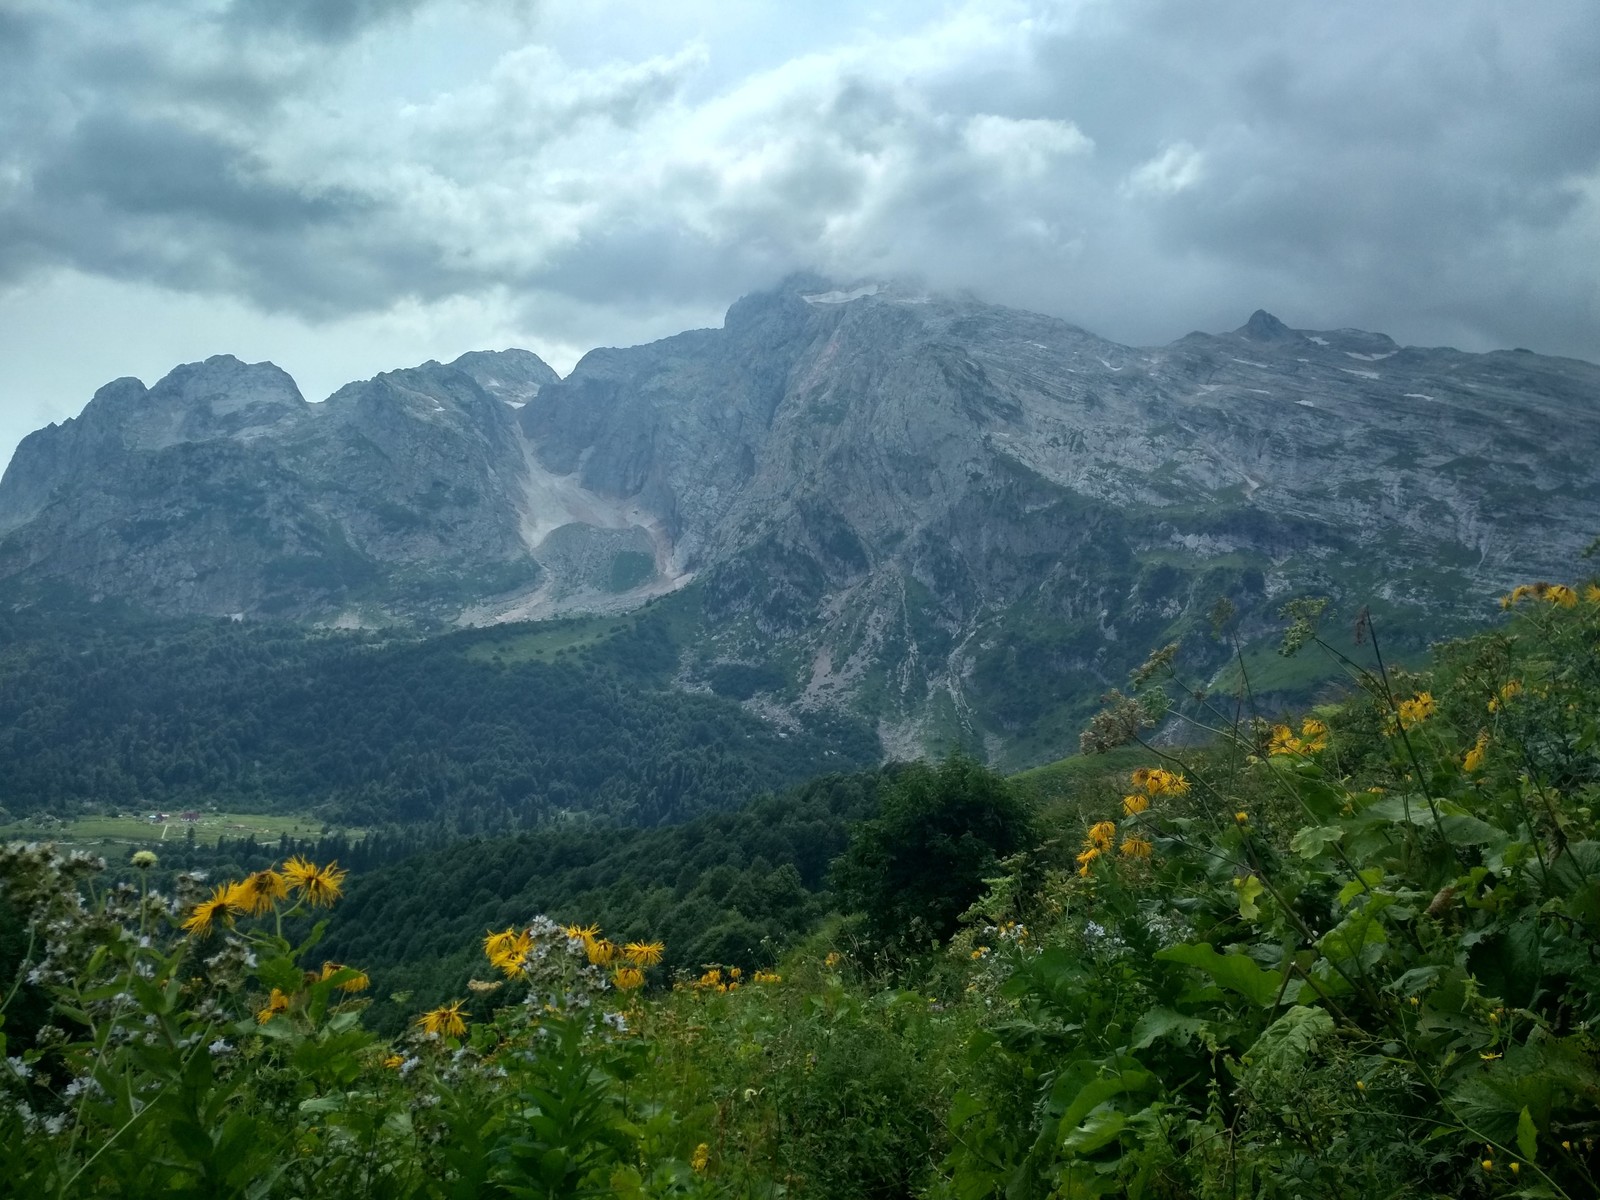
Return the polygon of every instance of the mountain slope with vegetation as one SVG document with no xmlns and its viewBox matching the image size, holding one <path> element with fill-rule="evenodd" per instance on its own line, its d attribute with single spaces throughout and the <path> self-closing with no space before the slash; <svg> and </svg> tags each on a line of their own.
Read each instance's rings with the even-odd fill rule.
<svg viewBox="0 0 1600 1200">
<path fill-rule="evenodd" d="M 1189 335 L 1163 347 L 1123 347 L 1060 320 L 900 285 L 793 278 L 732 305 L 722 327 L 586 355 L 563 380 L 526 352 L 480 354 L 381 375 L 308 405 L 278 368 L 221 357 L 182 367 L 149 389 L 134 379 L 108 384 L 76 419 L 29 436 L 0 480 L 0 597 L 12 611 L 56 604 L 62 595 L 122 602 L 171 614 L 236 614 L 371 628 L 468 624 L 630 611 L 668 592 L 684 607 L 676 677 L 684 687 L 730 688 L 770 715 L 847 711 L 875 723 L 892 754 L 907 758 L 956 746 L 1010 769 L 1058 758 L 1106 685 L 1137 664 L 1143 645 L 1179 640 L 1190 668 L 1204 676 L 1226 666 L 1204 620 L 1219 595 L 1244 613 L 1246 640 L 1260 642 L 1284 599 L 1308 593 L 1332 595 L 1350 620 L 1366 605 L 1410 651 L 1491 615 L 1474 599 L 1525 577 L 1563 572 L 1600 524 L 1600 491 L 1590 466 L 1600 449 L 1600 366 L 1515 351 L 1475 354 L 1398 345 L 1380 333 L 1294 330 L 1261 311 L 1230 333 Z M 1286 679 L 1285 695 L 1305 699 L 1311 678 Z"/>
<path fill-rule="evenodd" d="M 334 826 L 433 825 L 457 834 L 510 830 L 574 817 L 648 826 L 740 804 L 755 794 L 792 784 L 830 766 L 849 768 L 878 762 L 877 738 L 859 723 L 826 715 L 780 728 L 716 694 L 686 694 L 670 686 L 676 659 L 666 618 L 647 610 L 615 620 L 501 627 L 426 639 L 309 630 L 284 624 L 174 621 L 85 632 L 76 622 L 44 628 L 12 625 L 16 636 L 0 649 L 0 803 L 13 815 L 211 807 L 300 812 Z"/>
</svg>

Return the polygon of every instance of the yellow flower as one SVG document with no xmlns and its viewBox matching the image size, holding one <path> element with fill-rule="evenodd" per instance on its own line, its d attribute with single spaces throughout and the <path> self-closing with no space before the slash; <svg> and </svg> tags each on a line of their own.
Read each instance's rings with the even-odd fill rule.
<svg viewBox="0 0 1600 1200">
<path fill-rule="evenodd" d="M 594 940 L 599 937 L 600 930 L 598 925 L 593 924 L 582 926 L 574 924 L 565 927 L 564 932 L 568 939 L 579 939 L 586 943 Z"/>
<path fill-rule="evenodd" d="M 611 975 L 612 984 L 620 991 L 626 992 L 636 990 L 643 987 L 645 980 L 642 970 L 633 966 L 622 966 L 615 969 Z"/>
<path fill-rule="evenodd" d="M 1409 730 L 1432 716 L 1435 710 L 1435 702 L 1430 692 L 1423 691 L 1412 699 L 1401 701 L 1398 707 L 1399 722 L 1402 729 Z"/>
<path fill-rule="evenodd" d="M 1120 852 L 1124 857 L 1142 859 L 1149 858 L 1152 853 L 1152 843 L 1144 838 L 1135 835 L 1127 838 L 1121 843 Z"/>
<path fill-rule="evenodd" d="M 281 874 L 269 868 L 252 874 L 238 885 L 235 898 L 229 902 L 236 907 L 242 907 L 252 915 L 261 915 L 271 910 L 276 901 L 286 898 L 288 893 L 288 880 Z"/>
<path fill-rule="evenodd" d="M 1509 1165 L 1509 1169 L 1513 1174 L 1517 1174 L 1520 1169 L 1520 1162 L 1514 1160 Z"/>
<path fill-rule="evenodd" d="M 1365 1081 L 1357 1080 L 1355 1086 L 1358 1091 L 1364 1092 L 1366 1089 Z"/>
<path fill-rule="evenodd" d="M 517 933 L 513 928 L 500 933 L 487 935 L 485 939 L 485 950 L 491 965 L 509 977 L 514 976 L 522 969 L 526 958 L 533 948 L 533 940 L 530 932 L 526 930 Z"/>
<path fill-rule="evenodd" d="M 1122 802 L 1125 816 L 1132 817 L 1149 809 L 1150 800 L 1147 796 L 1138 794 L 1131 794 L 1124 797 Z"/>
<path fill-rule="evenodd" d="M 1488 1171 L 1492 1171 L 1494 1168 L 1494 1164 L 1492 1158 L 1484 1158 L 1481 1163 L 1483 1170 Z"/>
<path fill-rule="evenodd" d="M 843 962 L 843 957 L 838 951 L 830 951 L 826 956 L 824 960 L 824 965 L 830 968 L 838 967 Z"/>
<path fill-rule="evenodd" d="M 1557 584 L 1551 586 L 1544 597 L 1551 603 L 1570 608 L 1575 606 L 1578 602 L 1578 595 L 1573 589 L 1565 585 Z"/>
<path fill-rule="evenodd" d="M 1091 826 L 1087 831 L 1085 845 L 1094 847 L 1103 850 L 1109 850 L 1114 842 L 1116 831 L 1116 824 L 1111 821 L 1100 821 Z"/>
<path fill-rule="evenodd" d="M 1273 728 L 1268 747 L 1268 754 L 1274 756 L 1297 754 L 1301 752 L 1301 743 L 1294 735 L 1291 729 L 1285 725 L 1278 725 Z"/>
<path fill-rule="evenodd" d="M 783 981 L 781 974 L 774 972 L 758 970 L 753 977 L 753 981 L 758 984 L 779 984 Z"/>
<path fill-rule="evenodd" d="M 258 1023 L 263 1025 L 275 1017 L 287 1011 L 289 1004 L 289 997 L 275 986 L 271 991 L 266 1005 L 256 1013 Z"/>
<path fill-rule="evenodd" d="M 708 1143 L 700 1143 L 692 1153 L 690 1164 L 695 1173 L 704 1173 L 709 1163 L 710 1153 Z"/>
<path fill-rule="evenodd" d="M 1078 874 L 1083 877 L 1088 877 L 1090 873 L 1090 863 L 1102 853 L 1098 847 L 1090 846 L 1077 856 L 1076 861 L 1080 864 Z"/>
<path fill-rule="evenodd" d="M 383 1060 L 383 1066 L 390 1069 L 397 1069 L 403 1064 L 405 1060 L 403 1056 L 399 1054 L 389 1054 Z"/>
<path fill-rule="evenodd" d="M 989 946 L 978 946 L 973 949 L 970 955 L 971 959 L 976 960 L 980 959 L 989 954 L 990 950 Z"/>
<path fill-rule="evenodd" d="M 1248 821 L 1248 813 L 1242 810 L 1235 812 L 1234 817 L 1237 824 L 1246 824 Z"/>
<path fill-rule="evenodd" d="M 626 944 L 623 950 L 626 957 L 635 965 L 641 968 L 646 968 L 660 964 L 664 951 L 664 944 L 658 940 L 653 942 L 633 942 Z"/>
<path fill-rule="evenodd" d="M 1131 781 L 1136 788 L 1144 789 L 1148 786 L 1151 774 L 1150 768 L 1139 768 L 1132 772 L 1131 777 Z"/>
<path fill-rule="evenodd" d="M 615 944 L 605 939 L 585 940 L 585 950 L 589 963 L 598 966 L 608 966 L 616 956 L 617 950 Z"/>
<path fill-rule="evenodd" d="M 1480 731 L 1473 747 L 1467 751 L 1463 761 L 1463 768 L 1470 773 L 1475 773 L 1482 769 L 1490 736 L 1487 731 Z"/>
<path fill-rule="evenodd" d="M 339 990 L 350 993 L 360 992 L 370 987 L 370 978 L 363 972 L 358 972 L 354 977 L 338 985 Z M 324 962 L 320 978 L 324 981 L 328 979 L 338 972 L 347 969 L 342 963 Z"/>
<path fill-rule="evenodd" d="M 1593 604 L 1600 604 L 1600 586 L 1594 583 L 1590 583 L 1584 588 L 1583 597 L 1586 603 Z"/>
<path fill-rule="evenodd" d="M 329 907 L 342 895 L 342 882 L 349 872 L 339 868 L 336 861 L 320 868 L 302 857 L 297 856 L 285 863 L 283 874 L 289 888 L 299 893 L 306 902 L 314 907 Z"/>
<path fill-rule="evenodd" d="M 484 953 L 491 963 L 504 956 L 516 947 L 518 940 L 518 933 L 512 926 L 503 931 L 486 935 L 483 942 Z"/>
<path fill-rule="evenodd" d="M 460 1038 L 465 1035 L 466 1027 L 462 1012 L 464 1001 L 457 1001 L 428 1012 L 416 1018 L 415 1023 L 427 1033 Z"/>
<path fill-rule="evenodd" d="M 216 885 L 211 897 L 198 903 L 182 926 L 184 931 L 194 936 L 203 938 L 209 935 L 215 922 L 220 918 L 225 919 L 230 915 L 229 910 L 243 911 L 242 906 L 235 901 L 235 890 L 238 885 L 234 883 Z"/>
<path fill-rule="evenodd" d="M 1488 705 L 1488 711 L 1493 712 L 1497 711 L 1512 699 L 1523 691 L 1523 683 L 1518 679 L 1512 679 L 1502 686 L 1495 697 L 1491 699 Z"/>
<path fill-rule="evenodd" d="M 1182 773 L 1172 772 L 1159 768 L 1149 770 L 1145 788 L 1153 798 L 1164 794 L 1179 795 L 1187 794 L 1190 785 Z"/>
</svg>

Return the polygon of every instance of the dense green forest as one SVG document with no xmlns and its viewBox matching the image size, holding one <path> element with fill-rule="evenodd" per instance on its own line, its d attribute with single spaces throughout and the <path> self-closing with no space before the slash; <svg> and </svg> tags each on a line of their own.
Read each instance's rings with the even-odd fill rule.
<svg viewBox="0 0 1600 1200">
<path fill-rule="evenodd" d="M 86 631 L 81 627 L 9 628 L 0 651 L 0 806 L 12 814 L 200 808 L 302 810 L 334 826 L 365 827 L 428 822 L 461 834 L 514 830 L 581 813 L 643 826 L 681 820 L 826 771 L 872 764 L 881 756 L 875 735 L 863 723 L 821 716 L 806 727 L 781 731 L 715 694 L 687 694 L 670 686 L 677 659 L 667 616 L 650 609 L 613 621 L 568 621 L 460 632 L 427 638 L 310 631 L 291 626 L 220 621 L 150 623 Z"/>
<path fill-rule="evenodd" d="M 1349 692 L 1289 719 L 1257 711 L 1247 672 L 1215 692 L 1184 675 L 1172 647 L 1155 652 L 1085 730 L 1086 757 L 1011 781 L 966 760 L 830 776 L 732 811 L 655 829 L 558 828 L 414 848 L 355 877 L 302 843 L 173 849 L 218 860 L 202 881 L 143 851 L 109 870 L 91 855 L 12 842 L 0 854 L 0 1138 L 9 1150 L 0 1196 L 732 1197 L 907 1200 L 1525 1198 L 1588 1200 L 1600 1187 L 1600 583 L 1518 587 L 1503 626 L 1438 648 L 1424 672 L 1386 666 L 1374 624 L 1339 633 L 1323 629 L 1318 603 L 1290 604 L 1284 654 L 1321 654 L 1348 670 Z M 1179 703 L 1213 735 L 1204 746 L 1152 739 Z"/>
<path fill-rule="evenodd" d="M 462 991 L 478 963 L 477 940 L 485 929 L 505 927 L 536 911 L 569 922 L 597 922 L 623 940 L 658 938 L 666 942 L 664 965 L 668 972 L 714 961 L 767 967 L 830 911 L 829 864 L 845 849 L 851 824 L 875 815 L 885 784 L 929 768 L 912 766 L 825 777 L 733 812 L 709 814 L 679 825 L 653 829 L 599 827 L 543 830 L 510 838 L 465 840 L 352 877 L 348 898 L 331 916 L 324 948 L 335 959 L 362 963 L 375 983 L 374 1025 L 394 1030 L 405 1018 L 384 996 L 399 989 L 412 993 L 407 1003 L 430 1006 Z"/>
</svg>

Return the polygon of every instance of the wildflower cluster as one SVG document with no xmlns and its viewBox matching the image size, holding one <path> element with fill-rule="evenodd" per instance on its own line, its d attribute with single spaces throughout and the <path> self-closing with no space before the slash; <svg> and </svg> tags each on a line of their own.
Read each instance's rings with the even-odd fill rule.
<svg viewBox="0 0 1600 1200">
<path fill-rule="evenodd" d="M 1121 800 L 1124 817 L 1136 823 L 1151 807 L 1153 801 L 1166 797 L 1181 797 L 1190 791 L 1190 783 L 1182 773 L 1161 768 L 1138 768 L 1129 776 L 1132 788 Z M 1111 853 L 1114 847 L 1123 858 L 1138 860 L 1151 858 L 1154 844 L 1137 831 L 1127 832 L 1118 846 L 1117 841 L 1118 827 L 1114 821 L 1102 820 L 1091 825 L 1086 832 L 1081 850 L 1076 858 L 1079 876 L 1088 877 L 1096 859 Z"/>
<path fill-rule="evenodd" d="M 1436 708 L 1436 702 L 1431 692 L 1423 691 L 1410 698 L 1399 702 L 1397 708 L 1397 721 L 1399 730 L 1410 730 L 1421 724 L 1433 716 Z"/>
<path fill-rule="evenodd" d="M 1316 718 L 1307 718 L 1301 722 L 1301 732 L 1297 737 L 1290 726 L 1281 724 L 1273 727 L 1268 745 L 1268 755 L 1273 756 L 1310 756 L 1327 748 L 1329 731 L 1325 722 Z"/>
<path fill-rule="evenodd" d="M 234 916 L 260 916 L 276 911 L 280 903 L 294 897 L 296 907 L 318 908 L 329 907 L 342 896 L 342 885 L 347 873 L 334 862 L 321 867 L 299 857 L 289 858 L 281 870 L 270 867 L 250 874 L 245 879 L 218 884 L 209 897 L 194 904 L 182 926 L 184 931 L 197 938 L 206 939 L 220 926 L 232 924 Z"/>
<path fill-rule="evenodd" d="M 1563 584 L 1553 584 L 1543 581 L 1518 586 L 1500 600 L 1501 608 L 1508 610 L 1518 605 L 1524 600 L 1531 600 L 1567 608 L 1575 607 L 1578 603 L 1578 594 L 1573 588 Z M 1585 600 L 1590 603 L 1600 603 L 1600 586 L 1590 583 L 1585 591 Z"/>
<path fill-rule="evenodd" d="M 681 982 L 674 985 L 674 991 L 688 991 L 697 995 L 712 994 L 725 994 L 737 992 L 746 984 L 745 974 L 742 968 L 736 967 L 725 968 L 719 965 L 710 965 L 705 968 L 700 976 L 688 982 Z M 758 969 L 750 977 L 749 982 L 759 985 L 775 985 L 782 982 L 782 975 L 775 971 Z M 838 955 L 830 955 L 837 965 Z"/>
</svg>

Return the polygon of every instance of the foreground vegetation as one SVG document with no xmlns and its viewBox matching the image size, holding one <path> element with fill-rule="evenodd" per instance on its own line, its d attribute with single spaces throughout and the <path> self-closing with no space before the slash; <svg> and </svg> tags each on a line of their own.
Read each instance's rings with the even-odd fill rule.
<svg viewBox="0 0 1600 1200">
<path fill-rule="evenodd" d="M 16 978 L 6 981 L 0 1136 L 12 1150 L 0 1188 L 17 1195 L 357 1196 L 1222 1197 L 1588 1197 L 1600 1193 L 1600 837 L 1600 586 L 1518 588 L 1504 628 L 1440 648 L 1427 674 L 1361 668 L 1320 627 L 1316 604 L 1292 604 L 1285 650 L 1350 662 L 1353 693 L 1287 722 L 1252 713 L 1248 666 L 1235 693 L 1211 696 L 1160 651 L 1084 735 L 1091 751 L 1140 744 L 1179 698 L 1213 743 L 1182 754 L 1152 744 L 1105 775 L 1058 772 L 1044 804 L 966 761 L 889 773 L 838 806 L 819 792 L 819 812 L 858 814 L 829 876 L 793 893 L 796 916 L 753 943 L 730 940 L 718 960 L 674 955 L 637 903 L 611 939 L 575 914 L 472 920 L 473 973 L 456 996 L 413 1003 L 408 1029 L 382 1038 L 364 1022 L 374 979 L 321 950 L 325 909 L 346 903 L 340 869 L 296 858 L 231 882 L 157 887 L 147 859 L 129 885 L 101 886 L 95 859 L 14 844 L 0 862 Z M 655 887 L 660 902 L 695 886 L 694 843 L 683 843 L 682 881 Z M 1364 620 L 1355 635 L 1383 663 L 1379 632 Z M 430 858 L 401 867 L 426 895 Z"/>
</svg>

